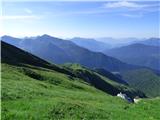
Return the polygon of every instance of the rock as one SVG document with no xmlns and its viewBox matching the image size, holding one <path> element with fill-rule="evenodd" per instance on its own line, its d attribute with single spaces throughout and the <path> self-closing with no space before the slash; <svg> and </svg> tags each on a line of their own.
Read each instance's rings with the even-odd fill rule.
<svg viewBox="0 0 160 120">
<path fill-rule="evenodd" d="M 123 99 L 124 99 L 129 102 L 133 102 L 133 100 L 125 94 L 124 94 L 120 92 L 120 93 L 117 94 L 117 96 L 122 98 Z"/>
<path fill-rule="evenodd" d="M 141 99 L 137 96 L 133 99 L 134 101 L 134 103 L 138 103 Z"/>
</svg>

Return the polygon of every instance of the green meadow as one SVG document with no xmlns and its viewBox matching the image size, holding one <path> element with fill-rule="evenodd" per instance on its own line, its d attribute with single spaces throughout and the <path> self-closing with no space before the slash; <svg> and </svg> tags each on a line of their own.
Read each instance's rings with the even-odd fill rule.
<svg viewBox="0 0 160 120">
<path fill-rule="evenodd" d="M 1 97 L 2 99 L 2 109 L 1 114 L 2 120 L 95 120 L 102 120 L 100 119 L 109 120 L 127 120 L 160 120 L 159 110 L 160 112 L 160 98 L 148 99 L 143 99 L 137 103 L 130 103 L 118 97 L 107 94 L 97 89 L 85 82 L 81 79 L 74 77 L 49 69 L 39 67 L 31 66 L 16 66 L 2 63 L 2 77 L 1 81 L 2 93 Z"/>
</svg>

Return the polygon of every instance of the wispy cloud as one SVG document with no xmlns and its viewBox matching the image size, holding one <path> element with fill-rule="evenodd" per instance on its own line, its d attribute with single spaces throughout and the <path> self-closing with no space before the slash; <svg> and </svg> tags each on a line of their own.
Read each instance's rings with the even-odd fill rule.
<svg viewBox="0 0 160 120">
<path fill-rule="evenodd" d="M 130 1 L 123 0 L 121 1 L 116 1 L 116 2 L 114 1 L 105 3 L 104 5 L 103 3 L 103 7 L 109 10 L 109 9 L 113 10 L 114 9 L 118 12 L 119 12 L 118 14 L 125 17 L 134 18 L 138 18 L 142 17 L 146 14 L 148 13 L 160 11 L 159 10 L 160 5 L 159 2 L 146 2 Z"/>
<path fill-rule="evenodd" d="M 126 14 L 122 14 L 120 15 L 125 17 L 132 18 L 139 18 L 143 17 L 143 14 L 142 13 L 136 14 L 128 14 L 124 13 Z"/>
<path fill-rule="evenodd" d="M 30 15 L 26 15 L 20 16 L 16 15 L 18 16 L 0 16 L 0 20 L 21 20 L 26 19 L 24 20 L 29 19 L 33 19 L 31 20 L 36 19 L 40 19 L 42 17 L 40 16 Z"/>
<path fill-rule="evenodd" d="M 56 12 L 50 12 L 52 11 L 48 12 L 45 12 L 44 15 L 47 16 L 59 17 L 60 16 L 67 16 L 82 15 L 91 15 L 102 14 L 111 12 L 112 11 L 108 11 L 104 9 L 90 9 L 92 10 L 87 10 L 73 11 L 69 11 L 54 13 Z"/>
<path fill-rule="evenodd" d="M 158 5 L 154 4 L 143 4 L 139 2 L 135 1 L 129 1 L 124 0 L 116 2 L 111 1 L 113 2 L 108 2 L 104 4 L 104 7 L 109 8 L 140 8 L 153 7 Z"/>
</svg>

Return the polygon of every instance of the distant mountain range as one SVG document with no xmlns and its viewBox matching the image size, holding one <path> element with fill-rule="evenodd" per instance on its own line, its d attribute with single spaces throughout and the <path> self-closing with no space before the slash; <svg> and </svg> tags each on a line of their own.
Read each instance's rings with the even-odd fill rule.
<svg viewBox="0 0 160 120">
<path fill-rule="evenodd" d="M 160 45 L 159 47 L 157 43 L 160 41 L 159 39 L 158 41 L 154 39 L 154 41 L 152 40 L 142 41 L 141 43 L 137 43 L 126 46 L 121 47 L 117 48 L 115 48 L 108 50 L 106 50 L 102 53 L 106 53 L 105 54 L 116 58 L 124 62 L 131 64 L 142 66 L 151 67 L 149 68 L 160 70 Z M 151 43 L 153 44 L 148 44 Z M 151 46 L 152 45 L 154 46 Z"/>
<path fill-rule="evenodd" d="M 76 44 L 80 46 L 88 49 L 92 51 L 99 52 L 103 52 L 105 50 L 113 48 L 121 47 L 133 44 L 140 43 L 146 45 L 156 46 L 160 46 L 160 38 L 152 38 L 146 39 L 130 38 L 123 38 L 119 39 L 111 38 L 86 38 L 74 37 L 76 38 L 68 39 L 69 40 L 70 40 Z"/>
<path fill-rule="evenodd" d="M 146 45 L 155 46 L 159 46 L 160 48 L 160 38 L 151 38 L 146 40 L 140 41 L 136 41 L 133 43 L 140 43 Z"/>
<path fill-rule="evenodd" d="M 120 60 L 129 64 L 131 64 L 149 67 L 153 69 L 155 69 L 160 70 L 160 38 L 158 38 L 142 39 L 140 40 L 136 38 L 127 38 L 121 39 L 105 38 L 101 39 L 103 42 L 95 40 L 95 39 L 78 38 L 74 38 L 70 40 L 80 46 L 88 49 L 92 51 L 102 52 L 103 53 L 109 56 L 115 57 L 116 58 Z M 117 47 L 118 46 L 120 47 Z M 115 48 L 112 48 L 113 47 Z"/>
<path fill-rule="evenodd" d="M 37 56 L 53 63 L 61 64 L 69 62 L 72 63 L 78 63 L 82 65 L 86 66 L 90 68 L 101 68 L 105 69 L 109 71 L 119 72 L 120 71 L 138 68 L 138 66 L 131 65 L 124 63 L 119 60 L 112 57 L 110 57 L 101 53 L 89 51 L 89 50 L 79 46 L 70 41 L 64 40 L 58 38 L 52 37 L 48 35 L 42 35 L 44 36 L 39 36 L 33 39 L 27 38 L 23 39 L 19 39 L 7 36 L 3 36 L 2 39 L 4 41 L 8 43 L 16 46 L 33 54 Z"/>
<path fill-rule="evenodd" d="M 111 48 L 111 45 L 108 44 L 100 41 L 96 41 L 95 39 L 91 39 L 83 38 L 76 37 L 69 40 L 71 41 L 78 45 L 79 46 L 83 47 L 89 50 L 96 52 L 101 52 L 107 49 Z"/>
<path fill-rule="evenodd" d="M 112 49 L 113 48 L 129 45 L 140 41 L 144 41 L 147 39 L 143 38 L 140 38 L 142 39 L 133 37 L 127 38 L 117 38 L 105 37 L 103 38 L 96 38 L 94 39 L 100 42 L 102 42 L 110 45 Z"/>
</svg>

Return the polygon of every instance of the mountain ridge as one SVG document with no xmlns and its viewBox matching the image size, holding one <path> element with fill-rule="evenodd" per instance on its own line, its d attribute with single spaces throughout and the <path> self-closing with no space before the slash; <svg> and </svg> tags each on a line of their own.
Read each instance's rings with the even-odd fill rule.
<svg viewBox="0 0 160 120">
<path fill-rule="evenodd" d="M 160 54 L 159 56 L 160 51 L 160 47 L 156 46 L 147 45 L 140 43 L 135 43 L 130 45 L 117 48 L 115 48 L 108 50 L 104 51 L 104 53 L 111 56 L 121 60 L 121 61 L 131 64 L 149 67 L 156 70 L 160 70 Z"/>
<path fill-rule="evenodd" d="M 91 38 L 85 38 L 75 37 L 71 39 L 68 39 L 73 42 L 79 46 L 84 47 L 82 48 L 87 48 L 89 50 L 96 52 L 101 52 L 105 50 L 105 49 L 109 49 L 111 46 L 109 44 L 99 41 L 96 40 Z"/>
<path fill-rule="evenodd" d="M 102 53 L 96 52 L 92 52 L 84 48 L 78 46 L 73 43 L 73 42 L 60 39 L 44 35 L 45 36 L 40 36 L 37 38 L 33 40 L 31 39 L 24 39 L 20 42 L 20 46 L 17 46 L 35 55 L 51 62 L 61 64 L 66 62 L 77 63 L 78 63 L 91 68 L 102 68 L 106 69 L 110 71 L 118 71 L 128 69 L 133 69 L 139 67 L 137 66 L 126 64 L 112 57 L 107 56 Z M 51 46 L 55 46 L 55 45 L 61 50 L 57 50 L 55 47 L 51 49 L 49 49 L 48 44 Z M 6 41 L 6 39 L 2 38 L 2 40 Z M 64 59 L 61 59 L 61 56 L 64 57 Z M 56 55 L 60 55 L 60 56 L 56 56 Z M 41 48 L 42 46 L 43 48 L 43 49 Z M 45 51 L 49 50 L 48 51 L 48 52 Z M 52 57 L 52 58 L 50 57 L 51 55 Z M 62 50 L 63 52 L 60 51 Z M 50 42 L 47 42 L 48 41 Z M 55 51 L 57 52 L 54 52 Z M 45 54 L 42 54 L 43 53 Z"/>
</svg>

